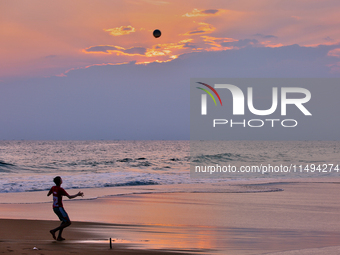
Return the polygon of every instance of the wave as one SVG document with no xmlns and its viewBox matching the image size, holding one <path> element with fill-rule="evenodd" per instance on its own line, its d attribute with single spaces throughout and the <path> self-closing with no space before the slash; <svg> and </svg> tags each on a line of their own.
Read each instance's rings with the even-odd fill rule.
<svg viewBox="0 0 340 255">
<path fill-rule="evenodd" d="M 82 160 L 78 162 L 71 162 L 64 164 L 67 166 L 90 166 L 107 165 L 112 165 L 116 163 L 114 160 L 108 161 L 98 161 L 86 160 Z M 55 161 L 54 164 L 57 164 Z"/>
<path fill-rule="evenodd" d="M 141 162 L 137 164 L 133 165 L 130 166 L 132 167 L 147 167 L 152 165 L 150 162 L 146 161 L 145 162 Z"/>
<path fill-rule="evenodd" d="M 135 181 L 131 181 L 123 183 L 107 183 L 102 186 L 107 187 L 111 187 L 128 186 L 135 186 L 152 185 L 157 185 L 161 184 L 157 182 L 152 180 L 139 180 Z"/>
<path fill-rule="evenodd" d="M 117 162 L 130 162 L 134 160 L 131 158 L 125 158 L 123 159 L 117 160 Z"/>
<path fill-rule="evenodd" d="M 192 162 L 201 163 L 211 163 L 224 162 L 249 160 L 249 157 L 245 155 L 229 153 L 221 153 L 219 154 L 203 155 L 192 157 Z"/>
<path fill-rule="evenodd" d="M 12 166 L 16 166 L 14 165 L 9 163 L 3 162 L 5 161 L 0 160 L 0 167 L 5 167 Z"/>
<path fill-rule="evenodd" d="M 0 172 L 11 172 L 11 171 L 15 165 L 10 163 L 7 163 L 1 160 L 0 161 Z"/>
</svg>

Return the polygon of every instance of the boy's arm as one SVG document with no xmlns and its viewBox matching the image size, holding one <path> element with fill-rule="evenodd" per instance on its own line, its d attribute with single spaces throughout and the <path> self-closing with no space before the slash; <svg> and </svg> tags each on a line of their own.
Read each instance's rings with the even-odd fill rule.
<svg viewBox="0 0 340 255">
<path fill-rule="evenodd" d="M 50 196 L 52 193 L 52 189 L 48 192 L 47 196 Z"/>
<path fill-rule="evenodd" d="M 83 192 L 78 192 L 78 193 L 74 195 L 70 195 L 68 193 L 66 196 L 70 199 L 72 199 L 78 196 L 84 196 Z"/>
</svg>

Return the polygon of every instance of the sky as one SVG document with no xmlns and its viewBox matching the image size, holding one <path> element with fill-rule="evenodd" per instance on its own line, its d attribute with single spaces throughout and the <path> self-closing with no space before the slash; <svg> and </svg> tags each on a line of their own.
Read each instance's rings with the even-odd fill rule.
<svg viewBox="0 0 340 255">
<path fill-rule="evenodd" d="M 209 1 L 123 0 L 111 1 L 107 0 L 39 1 L 0 0 L 0 139 L 62 140 L 123 139 L 189 139 L 190 78 L 197 77 L 211 78 L 220 77 L 340 77 L 340 20 L 339 16 L 340 2 L 333 0 L 318 1 L 314 0 L 273 0 L 241 1 L 215 0 Z M 163 35 L 157 39 L 151 36 L 154 29 L 160 29 Z"/>
</svg>

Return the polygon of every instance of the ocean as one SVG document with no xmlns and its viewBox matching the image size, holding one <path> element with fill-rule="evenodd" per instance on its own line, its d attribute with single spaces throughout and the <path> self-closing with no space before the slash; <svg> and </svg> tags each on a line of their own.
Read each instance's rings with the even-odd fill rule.
<svg viewBox="0 0 340 255">
<path fill-rule="evenodd" d="M 339 162 L 340 142 L 336 141 L 243 141 L 213 142 L 210 149 L 201 146 L 199 152 L 190 152 L 190 141 L 118 141 L 0 141 L 0 193 L 27 192 L 48 190 L 53 184 L 52 179 L 59 174 L 64 180 L 63 187 L 67 189 L 98 188 L 132 186 L 141 186 L 214 182 L 230 182 L 237 180 L 248 180 L 254 178 L 266 178 L 335 177 L 340 176 L 340 172 L 335 169 Z M 195 176 L 190 176 L 190 162 L 194 165 L 212 165 L 216 164 L 233 165 L 238 167 L 242 165 L 249 166 L 271 165 L 275 166 L 295 164 L 295 168 L 299 170 L 295 173 L 286 173 L 279 175 L 261 173 L 255 176 L 247 172 L 235 174 L 230 173 L 217 175 L 210 174 Z M 309 169 L 314 166 L 314 171 L 305 172 L 306 165 Z M 327 171 L 318 171 L 317 167 L 323 170 L 326 164 Z M 331 163 L 333 170 L 329 171 Z"/>
</svg>

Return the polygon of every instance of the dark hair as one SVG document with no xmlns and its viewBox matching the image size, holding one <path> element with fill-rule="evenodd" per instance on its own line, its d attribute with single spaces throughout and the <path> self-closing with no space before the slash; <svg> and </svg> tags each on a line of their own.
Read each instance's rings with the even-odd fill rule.
<svg viewBox="0 0 340 255">
<path fill-rule="evenodd" d="M 59 186 L 61 185 L 61 178 L 62 177 L 58 176 L 53 179 L 53 180 L 56 185 Z"/>
</svg>

